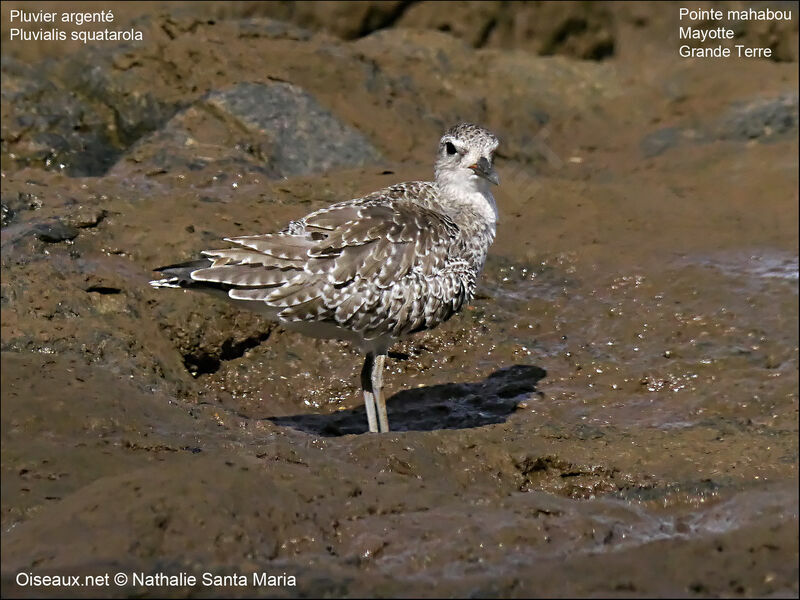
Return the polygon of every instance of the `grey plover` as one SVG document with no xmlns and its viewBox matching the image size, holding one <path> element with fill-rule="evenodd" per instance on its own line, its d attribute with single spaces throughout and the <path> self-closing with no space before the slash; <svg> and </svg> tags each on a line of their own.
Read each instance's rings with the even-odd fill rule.
<svg viewBox="0 0 800 600">
<path fill-rule="evenodd" d="M 257 311 L 288 329 L 319 338 L 336 338 L 351 342 L 365 354 L 361 381 L 370 432 L 389 431 L 385 402 L 381 392 L 384 361 L 390 345 L 404 336 L 432 328 L 449 319 L 473 297 L 479 275 L 496 232 L 497 209 L 489 184 L 500 184 L 492 162 L 499 141 L 489 130 L 465 122 L 448 130 L 440 140 L 433 182 L 416 181 L 397 184 L 363 197 L 331 205 L 292 222 L 279 233 L 225 238 L 233 247 L 201 252 L 207 258 L 157 269 L 166 276 L 150 283 L 155 287 L 185 288 L 213 292 L 238 306 Z"/>
</svg>

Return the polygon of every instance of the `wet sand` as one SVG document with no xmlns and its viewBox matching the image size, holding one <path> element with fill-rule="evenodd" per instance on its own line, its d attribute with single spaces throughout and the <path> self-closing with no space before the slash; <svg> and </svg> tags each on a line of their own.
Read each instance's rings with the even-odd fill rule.
<svg viewBox="0 0 800 600">
<path fill-rule="evenodd" d="M 590 15 L 586 29 L 558 47 L 504 47 L 494 35 L 478 36 L 481 15 L 470 10 L 447 32 L 435 31 L 443 16 L 417 4 L 370 36 L 359 29 L 385 13 L 329 20 L 335 30 L 323 33 L 303 11 L 277 15 L 247 4 L 176 6 L 171 16 L 132 8 L 128 19 L 145 13 L 146 44 L 60 49 L 4 45 L 2 183 L 2 596 L 170 596 L 571 596 L 790 597 L 798 595 L 798 183 L 796 27 L 773 32 L 782 61 L 680 61 L 656 6 L 637 5 L 628 18 L 617 4 Z M 430 178 L 436 141 L 444 128 L 461 119 L 477 120 L 501 137 L 498 235 L 473 302 L 457 318 L 393 347 L 384 376 L 392 433 L 369 435 L 357 381 L 362 358 L 344 343 L 305 339 L 203 296 L 148 287 L 152 267 L 191 258 L 223 237 L 273 231 L 314 209 L 400 181 Z M 271 87 L 278 80 L 295 84 L 346 128 L 364 136 L 348 150 L 351 163 L 292 176 L 306 163 L 280 148 L 256 107 L 243 115 L 248 81 Z M 14 583 L 19 574 L 188 573 L 293 575 L 296 586 L 33 588 Z M 322 138 L 341 125 L 300 115 L 295 128 L 312 127 Z M 548 16 L 555 29 L 573 7 Z"/>
</svg>

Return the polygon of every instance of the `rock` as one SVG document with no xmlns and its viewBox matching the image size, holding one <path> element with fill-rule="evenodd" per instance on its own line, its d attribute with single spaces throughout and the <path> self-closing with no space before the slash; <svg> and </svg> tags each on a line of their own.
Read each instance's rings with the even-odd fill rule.
<svg viewBox="0 0 800 600">
<path fill-rule="evenodd" d="M 77 228 L 68 224 L 58 221 L 36 225 L 33 230 L 39 239 L 48 243 L 56 243 L 73 239 L 77 236 L 79 232 Z"/>
<path fill-rule="evenodd" d="M 716 138 L 729 140 L 744 140 L 768 138 L 796 132 L 798 127 L 798 94 L 786 94 L 776 98 L 768 99 L 758 99 L 735 106 L 720 120 L 715 129 Z"/>
<path fill-rule="evenodd" d="M 640 142 L 640 148 L 644 157 L 649 158 L 657 156 L 684 143 L 707 143 L 718 140 L 739 141 L 757 140 L 764 142 L 784 137 L 797 131 L 798 125 L 798 96 L 794 94 L 784 94 L 776 98 L 760 98 L 744 102 L 735 103 L 725 114 L 710 125 L 695 128 L 667 127 L 645 135 Z"/>
<path fill-rule="evenodd" d="M 251 18 L 249 19 L 243 19 L 238 22 L 238 26 L 239 30 L 238 37 L 243 39 L 250 38 L 284 39 L 288 40 L 305 41 L 309 41 L 314 34 L 310 31 L 285 22 L 266 18 Z"/>
<path fill-rule="evenodd" d="M 39 166 L 55 170 L 62 170 L 73 176 L 89 176 L 102 174 L 113 164 L 122 149 L 113 142 L 110 132 L 113 121 L 111 111 L 74 91 L 65 88 L 41 69 L 32 68 L 5 58 L 2 65 L 2 155 L 20 166 Z"/>
<path fill-rule="evenodd" d="M 482 47 L 498 34 L 503 35 L 498 30 L 507 30 L 511 19 L 503 16 L 504 11 L 502 6 L 491 2 L 458 2 L 456 11 L 452 3 L 442 4 L 431 2 L 423 2 L 410 5 L 400 19 L 398 25 L 405 28 L 414 29 L 428 29 L 444 32 L 452 35 L 473 47 Z"/>
<path fill-rule="evenodd" d="M 273 82 L 268 84 L 242 83 L 229 90 L 211 93 L 206 100 L 207 104 L 217 110 L 230 115 L 237 123 L 254 136 L 262 139 L 269 149 L 268 164 L 283 176 L 299 175 L 323 172 L 335 167 L 360 166 L 380 160 L 380 154 L 361 134 L 339 121 L 310 95 L 299 87 L 288 83 Z"/>
<path fill-rule="evenodd" d="M 681 129 L 674 127 L 667 127 L 646 135 L 639 144 L 644 157 L 648 158 L 657 156 L 678 144 L 681 138 Z"/>
<path fill-rule="evenodd" d="M 752 47 L 770 48 L 771 52 L 770 60 L 777 62 L 797 62 L 798 31 L 797 12 L 797 4 L 783 3 L 788 7 L 793 6 L 794 17 L 791 21 L 759 20 L 732 22 L 731 24 L 735 34 L 736 43 Z"/>
<path fill-rule="evenodd" d="M 409 7 L 398 21 L 399 27 L 427 28 L 451 33 L 475 47 L 512 48 L 523 49 L 541 55 L 563 55 L 583 59 L 600 60 L 612 56 L 615 50 L 614 15 L 609 9 L 601 5 L 581 3 L 517 3 L 510 11 L 508 6 L 491 2 L 459 2 L 455 11 L 452 3 L 421 2 Z"/>
<path fill-rule="evenodd" d="M 541 141 L 540 129 L 547 120 L 561 123 L 579 112 L 599 121 L 606 120 L 597 107 L 621 90 L 614 70 L 589 62 L 574 62 L 490 49 L 475 51 L 452 35 L 432 30 L 383 29 L 350 45 L 261 17 L 226 21 L 152 17 L 146 33 L 166 51 L 163 61 L 154 61 L 145 49 L 132 45 L 89 47 L 68 58 L 51 60 L 43 70 L 53 82 L 53 97 L 62 104 L 69 98 L 82 103 L 69 112 L 56 103 L 53 114 L 81 114 L 57 128 L 46 121 L 32 128 L 4 117 L 4 148 L 20 165 L 35 164 L 64 169 L 69 175 L 98 175 L 106 172 L 122 156 L 141 164 L 144 175 L 180 170 L 202 170 L 212 163 L 219 171 L 256 172 L 271 178 L 324 171 L 332 167 L 369 164 L 381 158 L 374 146 L 391 161 L 415 159 L 421 146 L 459 120 L 477 121 L 498 130 L 504 141 L 504 156 L 518 159 L 531 156 L 527 149 Z M 262 65 L 255 57 L 265 55 L 273 57 L 263 82 L 242 83 L 235 73 L 249 73 Z M 235 51 L 235 45 L 198 44 L 195 39 L 242 40 L 251 50 L 245 54 Z M 370 138 L 369 143 L 350 128 L 332 124 L 330 112 Z M 319 143 L 318 132 L 342 142 L 337 147 Z M 27 109 L 35 97 L 19 102 L 19 115 L 41 109 Z M 258 96 L 270 87 L 271 103 L 261 106 Z M 266 113 L 290 108 L 282 122 Z M 191 71 L 197 60 L 206 65 L 202 77 Z M 305 111 L 318 122 L 300 123 L 298 115 Z M 301 155 L 287 156 L 288 141 L 298 148 Z M 303 93 L 278 85 L 287 81 L 303 89 Z M 485 94 L 485 89 L 505 90 L 502 94 Z M 316 132 L 299 134 L 307 125 Z"/>
<path fill-rule="evenodd" d="M 542 55 L 560 54 L 583 59 L 601 60 L 612 56 L 615 50 L 615 25 L 618 18 L 614 10 L 602 6 L 583 3 L 528 3 L 462 2 L 448 3 L 393 1 L 384 2 L 365 1 L 361 2 L 329 2 L 321 5 L 309 2 L 280 3 L 276 2 L 262 4 L 256 10 L 262 15 L 291 22 L 313 31 L 324 31 L 346 40 L 359 38 L 381 30 L 392 28 L 439 31 L 451 34 L 473 47 L 516 48 Z"/>
<path fill-rule="evenodd" d="M 224 170 L 229 167 L 239 170 L 262 172 L 271 178 L 278 178 L 319 173 L 339 167 L 344 168 L 355 167 L 379 161 L 382 157 L 367 139 L 351 127 L 341 122 L 309 94 L 297 86 L 282 82 L 242 83 L 228 89 L 213 91 L 192 106 L 177 115 L 163 128 L 134 147 L 127 158 L 135 162 L 145 162 L 155 169 L 170 171 L 177 168 L 202 169 L 211 164 L 217 169 Z"/>
<path fill-rule="evenodd" d="M 2 208 L 2 228 L 10 224 L 23 212 L 37 210 L 42 207 L 42 203 L 38 196 L 34 193 L 22 192 L 16 193 L 8 193 L 3 195 L 0 201 Z"/>
<path fill-rule="evenodd" d="M 541 147 L 550 132 L 543 127 L 553 120 L 562 125 L 578 115 L 585 121 L 604 122 L 609 100 L 622 96 L 623 88 L 616 70 L 604 63 L 570 60 L 560 56 L 542 57 L 523 52 L 506 52 L 492 48 L 474 50 L 455 37 L 438 32 L 406 29 L 388 29 L 373 34 L 357 42 L 354 46 L 373 63 L 373 73 L 368 82 L 375 94 L 387 99 L 395 113 L 420 121 L 429 130 L 422 130 L 413 148 L 420 148 L 425 142 L 420 135 L 426 133 L 429 139 L 460 120 L 477 121 L 497 132 L 502 141 L 501 153 L 503 157 L 526 162 L 543 162 L 549 149 Z"/>
<path fill-rule="evenodd" d="M 322 3 L 305 1 L 260 3 L 254 10 L 261 14 L 272 18 L 291 22 L 313 31 L 321 30 L 345 39 L 354 39 L 395 24 L 411 3 L 406 0 L 390 0 L 388 1 L 366 1 L 330 2 Z"/>
<path fill-rule="evenodd" d="M 144 86 L 140 60 L 133 47 L 127 44 L 120 44 L 109 48 L 102 46 L 87 46 L 77 58 L 58 64 L 54 74 L 72 90 L 108 108 L 114 115 L 113 126 L 120 145 L 125 148 L 144 135 L 159 128 L 178 110 L 187 104 L 188 100 L 166 93 L 156 80 Z"/>
</svg>

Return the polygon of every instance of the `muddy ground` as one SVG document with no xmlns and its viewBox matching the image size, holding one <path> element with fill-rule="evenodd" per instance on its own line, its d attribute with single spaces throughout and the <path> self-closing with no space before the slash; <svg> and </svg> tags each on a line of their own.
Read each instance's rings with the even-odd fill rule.
<svg viewBox="0 0 800 600">
<path fill-rule="evenodd" d="M 167 596 L 573 596 L 790 597 L 798 595 L 798 111 L 797 24 L 738 24 L 737 39 L 774 48 L 774 60 L 687 60 L 677 57 L 677 4 L 549 3 L 154 3 L 120 6 L 115 27 L 136 26 L 146 39 L 138 44 L 3 43 L 2 75 L 2 596 Z M 474 301 L 451 322 L 394 347 L 385 374 L 391 434 L 368 434 L 357 381 L 362 358 L 342 342 L 309 340 L 202 296 L 148 287 L 153 267 L 194 257 L 223 237 L 273 231 L 310 210 L 403 180 L 429 178 L 438 136 L 459 119 L 480 122 L 500 136 L 499 232 Z M 17 585 L 17 574 L 244 574 L 245 586 L 111 586 L 46 588 Z M 295 576 L 295 586 L 255 587 L 251 573 Z M 32 4 L 3 4 L 3 39 L 8 9 Z"/>
</svg>

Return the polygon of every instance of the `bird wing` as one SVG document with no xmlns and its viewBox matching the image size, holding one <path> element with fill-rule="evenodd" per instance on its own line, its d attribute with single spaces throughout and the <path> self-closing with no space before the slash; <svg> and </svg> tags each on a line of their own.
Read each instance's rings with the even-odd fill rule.
<svg viewBox="0 0 800 600">
<path fill-rule="evenodd" d="M 280 317 L 290 320 L 333 320 L 340 323 L 350 320 L 360 311 L 371 308 L 395 286 L 413 273 L 419 277 L 431 277 L 446 266 L 449 250 L 458 234 L 458 227 L 446 216 L 403 198 L 394 198 L 385 193 L 377 193 L 362 199 L 333 205 L 310 214 L 279 233 L 226 239 L 237 247 L 203 252 L 214 261 L 211 266 L 192 272 L 192 279 L 231 285 L 229 296 L 234 299 L 260 301 L 280 310 Z"/>
</svg>

